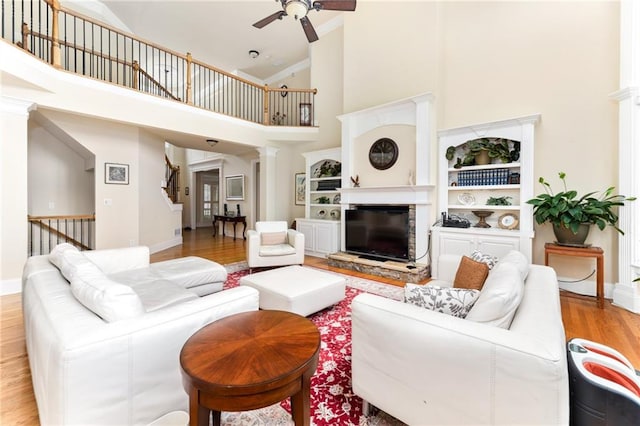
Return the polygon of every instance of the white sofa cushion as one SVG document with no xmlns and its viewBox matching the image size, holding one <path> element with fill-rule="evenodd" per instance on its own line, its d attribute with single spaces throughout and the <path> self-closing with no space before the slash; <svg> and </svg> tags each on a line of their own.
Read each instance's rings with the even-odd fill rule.
<svg viewBox="0 0 640 426">
<path fill-rule="evenodd" d="M 49 261 L 54 265 L 60 270 L 62 269 L 62 256 L 64 252 L 69 251 L 73 251 L 78 252 L 78 249 L 74 246 L 68 243 L 63 243 L 55 246 L 51 251 L 48 256 Z"/>
<path fill-rule="evenodd" d="M 518 269 L 514 264 L 506 262 L 498 262 L 498 264 L 491 270 L 478 299 L 467 315 L 466 320 L 473 321 L 508 329 L 524 294 L 524 283 Z"/>
<path fill-rule="evenodd" d="M 297 253 L 294 247 L 288 244 L 279 244 L 277 245 L 266 245 L 260 246 L 259 251 L 259 256 L 274 256 L 293 255 Z"/>
<path fill-rule="evenodd" d="M 527 278 L 530 268 L 530 264 L 524 254 L 516 250 L 512 250 L 499 260 L 500 263 L 511 263 L 515 265 L 523 281 Z"/>
<path fill-rule="evenodd" d="M 146 312 L 150 312 L 180 303 L 199 298 L 196 294 L 183 288 L 179 285 L 171 281 L 160 279 L 153 281 L 144 281 L 137 283 L 132 283 L 130 286 L 140 299 Z"/>
<path fill-rule="evenodd" d="M 428 284 L 423 286 L 415 284 L 407 283 L 405 287 L 404 301 L 427 309 L 446 314 L 461 318 L 465 318 L 480 294 L 479 290 L 473 289 L 444 287 L 440 287 Z"/>
<path fill-rule="evenodd" d="M 71 282 L 71 290 L 76 299 L 87 308 L 107 322 L 112 322 L 136 317 L 145 313 L 145 310 L 139 297 L 131 287 L 114 282 L 102 274 L 83 273 L 75 275 Z"/>
<path fill-rule="evenodd" d="M 67 281 L 71 282 L 77 275 L 90 275 L 103 276 L 101 269 L 86 257 L 82 252 L 75 250 L 64 250 L 61 255 L 60 267 L 60 271 Z"/>
</svg>

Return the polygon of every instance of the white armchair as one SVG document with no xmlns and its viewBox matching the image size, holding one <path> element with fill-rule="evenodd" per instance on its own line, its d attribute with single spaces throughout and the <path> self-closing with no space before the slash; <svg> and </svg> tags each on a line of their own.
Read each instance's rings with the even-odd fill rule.
<svg viewBox="0 0 640 426">
<path fill-rule="evenodd" d="M 256 222 L 255 230 L 249 230 L 246 234 L 247 239 L 246 250 L 246 255 L 249 268 L 292 265 L 304 263 L 304 234 L 292 229 L 288 229 L 288 224 L 284 221 L 265 221 L 261 222 Z"/>
</svg>

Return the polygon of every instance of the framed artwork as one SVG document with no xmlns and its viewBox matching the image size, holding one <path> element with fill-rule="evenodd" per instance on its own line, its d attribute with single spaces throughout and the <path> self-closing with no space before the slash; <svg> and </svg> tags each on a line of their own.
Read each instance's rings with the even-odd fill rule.
<svg viewBox="0 0 640 426">
<path fill-rule="evenodd" d="M 226 200 L 244 200 L 244 174 L 238 175 L 231 175 L 225 177 L 226 187 Z"/>
<path fill-rule="evenodd" d="M 299 104 L 300 112 L 300 126 L 311 126 L 312 117 L 311 116 L 311 104 L 309 103 L 301 103 Z"/>
<path fill-rule="evenodd" d="M 129 185 L 129 164 L 105 163 L 105 184 L 116 184 Z"/>
<path fill-rule="evenodd" d="M 294 180 L 294 193 L 295 205 L 305 205 L 306 197 L 306 173 L 296 173 Z"/>
</svg>

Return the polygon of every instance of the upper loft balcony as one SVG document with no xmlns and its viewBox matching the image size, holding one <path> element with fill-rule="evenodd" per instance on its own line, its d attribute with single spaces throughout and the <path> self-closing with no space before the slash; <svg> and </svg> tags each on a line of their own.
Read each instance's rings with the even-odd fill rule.
<svg viewBox="0 0 640 426">
<path fill-rule="evenodd" d="M 190 113 L 190 121 L 201 119 L 213 121 L 195 134 L 237 142 L 250 141 L 253 146 L 263 145 L 260 140 L 303 141 L 315 140 L 317 129 L 314 125 L 315 89 L 273 88 L 250 81 L 198 61 L 188 53 L 181 54 L 159 46 L 60 6 L 57 0 L 0 0 L 2 4 L 2 57 L 18 59 L 2 61 L 3 93 L 7 96 L 30 94 L 27 98 L 42 107 L 93 115 L 120 121 L 133 122 L 127 102 L 143 103 L 148 118 L 137 124 L 184 133 L 184 116 Z M 220 123 L 245 129 L 227 136 L 220 129 Z M 91 104 L 106 106 L 113 102 L 109 111 Z M 54 106 L 51 97 L 51 93 L 59 95 Z M 69 73 L 82 77 L 71 79 Z M 138 105 L 135 110 L 144 114 Z M 80 102 L 82 106 L 70 106 Z M 154 114 L 159 109 L 163 114 Z"/>
</svg>

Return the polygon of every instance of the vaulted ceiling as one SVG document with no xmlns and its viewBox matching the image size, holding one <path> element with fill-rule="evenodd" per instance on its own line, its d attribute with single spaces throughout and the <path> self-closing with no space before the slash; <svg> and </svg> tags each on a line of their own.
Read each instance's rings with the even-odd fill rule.
<svg viewBox="0 0 640 426">
<path fill-rule="evenodd" d="M 300 23 L 291 17 L 275 21 L 261 29 L 254 28 L 252 24 L 282 8 L 279 0 L 234 0 L 230 1 L 212 0 L 162 0 L 158 1 L 144 0 L 102 0 L 109 10 L 132 32 L 137 36 L 180 53 L 190 52 L 195 59 L 230 72 L 240 71 L 265 82 L 278 73 L 308 58 L 309 46 Z M 342 12 L 311 10 L 308 16 L 321 38 L 324 24 L 339 16 Z M 261 54 L 253 60 L 249 55 L 249 50 L 257 50 Z"/>
</svg>

